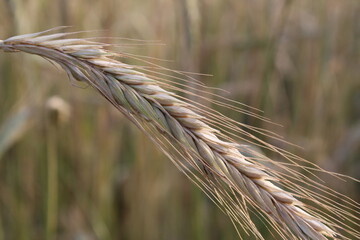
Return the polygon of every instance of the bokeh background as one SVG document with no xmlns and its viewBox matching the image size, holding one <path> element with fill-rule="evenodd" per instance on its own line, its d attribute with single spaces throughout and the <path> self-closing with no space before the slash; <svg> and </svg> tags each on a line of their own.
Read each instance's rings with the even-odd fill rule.
<svg viewBox="0 0 360 240">
<path fill-rule="evenodd" d="M 237 120 L 274 131 L 302 148 L 284 144 L 263 137 L 263 139 L 314 162 L 325 169 L 360 178 L 360 2 L 356 0 L 339 1 L 333 0 L 135 0 L 0 0 L 0 40 L 15 35 L 38 31 L 62 25 L 73 26 L 72 30 L 106 30 L 79 35 L 92 36 L 119 37 L 144 40 L 144 42 L 108 38 L 103 41 L 120 44 L 115 50 L 166 60 L 149 60 L 155 63 L 169 68 L 190 72 L 210 74 L 214 77 L 196 76 L 206 84 L 227 90 L 218 93 L 264 111 L 263 115 L 282 125 L 277 126 L 227 110 L 225 114 Z M 71 239 L 75 240 L 110 239 L 172 239 L 236 239 L 237 235 L 229 219 L 168 160 L 146 137 L 91 88 L 69 81 L 62 71 L 38 57 L 0 52 L 0 239 Z M 325 177 L 327 185 L 359 201 L 359 184 Z M 265 227 L 258 223 L 266 239 L 272 239 Z M 122 59 L 130 64 L 134 60 Z M 61 98 L 54 101 L 54 94 Z"/>
</svg>

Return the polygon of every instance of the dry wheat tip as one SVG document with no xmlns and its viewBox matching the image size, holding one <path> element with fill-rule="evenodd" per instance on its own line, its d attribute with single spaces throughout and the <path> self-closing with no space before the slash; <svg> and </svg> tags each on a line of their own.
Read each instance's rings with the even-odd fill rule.
<svg viewBox="0 0 360 240">
<path fill-rule="evenodd" d="M 106 49 L 107 45 L 87 39 L 70 38 L 71 33 L 59 33 L 49 34 L 45 31 L 40 33 L 28 34 L 9 38 L 0 42 L 0 49 L 7 51 L 19 51 L 37 55 L 56 63 L 62 67 L 70 78 L 87 83 L 95 89 L 140 129 L 172 160 L 174 164 L 207 194 L 231 219 L 234 224 L 243 230 L 243 234 L 258 239 L 264 239 L 253 222 L 249 211 L 253 212 L 273 230 L 273 235 L 279 239 L 341 239 L 359 238 L 359 221 L 357 216 L 359 204 L 333 191 L 288 166 L 292 165 L 306 171 L 309 171 L 290 159 L 299 159 L 286 152 L 260 140 L 244 129 L 246 127 L 206 106 L 186 98 L 180 94 L 190 92 L 182 89 L 183 84 L 155 73 L 148 68 L 126 64 L 116 59 L 117 56 L 130 56 L 125 53 L 117 54 Z M 244 136 L 252 141 L 256 142 L 290 160 L 290 164 L 283 164 L 276 162 L 238 142 Z M 343 207 L 341 199 L 356 209 L 355 213 Z M 231 102 L 226 103 L 222 99 L 228 108 L 239 109 Z M 347 225 L 347 221 L 353 222 L 355 227 Z M 275 167 L 270 169 L 269 164 Z M 181 92 L 177 95 L 174 91 Z M 341 215 L 341 220 L 336 216 Z"/>
</svg>

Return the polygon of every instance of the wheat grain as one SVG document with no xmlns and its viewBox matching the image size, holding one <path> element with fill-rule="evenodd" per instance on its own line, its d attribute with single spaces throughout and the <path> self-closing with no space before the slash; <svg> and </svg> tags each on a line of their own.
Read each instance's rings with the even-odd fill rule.
<svg viewBox="0 0 360 240">
<path fill-rule="evenodd" d="M 307 199 L 316 205 L 312 208 L 320 208 L 331 211 L 335 214 L 343 214 L 345 218 L 359 226 L 354 213 L 343 209 L 333 201 L 322 199 L 322 195 L 298 185 L 292 181 L 303 181 L 307 179 L 280 164 L 271 162 L 284 170 L 288 170 L 288 175 L 274 169 L 270 169 L 261 164 L 266 158 L 237 143 L 229 137 L 233 134 L 228 129 L 253 137 L 231 120 L 212 110 L 183 98 L 170 91 L 171 89 L 178 90 L 175 86 L 165 83 L 158 77 L 146 73 L 149 69 L 128 65 L 113 58 L 118 55 L 105 49 L 107 45 L 83 39 L 61 39 L 69 34 L 59 33 L 44 36 L 44 32 L 13 37 L 0 41 L 0 48 L 5 51 L 20 51 L 38 55 L 59 64 L 66 72 L 69 77 L 91 85 L 150 137 L 154 142 L 180 169 L 212 198 L 216 201 L 220 208 L 246 231 L 253 233 L 256 238 L 264 239 L 253 224 L 248 212 L 248 206 L 256 207 L 258 213 L 267 217 L 267 221 L 282 239 L 322 239 L 342 237 L 340 229 L 357 238 L 360 236 L 358 231 L 339 221 L 333 215 L 313 210 L 298 199 Z M 279 182 L 296 194 L 284 190 L 274 183 Z M 269 144 L 264 143 L 263 145 L 277 152 L 282 152 Z M 324 191 L 323 187 L 314 181 L 309 183 Z M 359 205 L 348 200 L 358 210 Z"/>
</svg>

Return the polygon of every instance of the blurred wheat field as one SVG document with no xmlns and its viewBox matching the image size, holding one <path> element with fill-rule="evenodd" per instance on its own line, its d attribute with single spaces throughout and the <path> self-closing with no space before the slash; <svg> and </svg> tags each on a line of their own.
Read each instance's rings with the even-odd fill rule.
<svg viewBox="0 0 360 240">
<path fill-rule="evenodd" d="M 303 149 L 276 142 L 270 142 L 308 159 L 326 169 L 359 178 L 360 162 L 360 68 L 360 3 L 356 1 L 242 1 L 236 0 L 218 1 L 214 0 L 86 1 L 12 1 L 1 0 L 0 5 L 0 39 L 19 34 L 38 31 L 61 25 L 71 25 L 76 30 L 105 30 L 101 35 L 145 40 L 145 42 L 116 39 L 105 39 L 119 44 L 119 51 L 169 60 L 156 62 L 169 68 L 190 72 L 210 74 L 214 77 L 195 76 L 207 85 L 228 90 L 220 94 L 263 110 L 265 115 L 284 127 L 269 124 L 229 111 L 224 113 L 238 121 L 277 132 L 291 142 L 300 145 Z M 42 59 L 21 54 L 0 55 L 0 173 L 0 239 L 235 239 L 237 235 L 229 219 L 199 190 L 188 181 L 149 141 L 109 104 L 85 86 L 73 87 L 64 73 Z M 59 95 L 70 106 L 70 115 L 55 126 L 46 104 L 52 95 Z M 359 201 L 360 195 L 359 184 L 329 181 L 327 185 Z M 57 178 L 49 178 L 49 159 L 55 159 Z M 57 193 L 56 200 L 50 192 L 55 189 Z M 96 32 L 83 35 L 100 36 Z M 52 212 L 48 212 L 49 201 Z M 161 44 L 149 40 L 159 40 Z"/>
</svg>

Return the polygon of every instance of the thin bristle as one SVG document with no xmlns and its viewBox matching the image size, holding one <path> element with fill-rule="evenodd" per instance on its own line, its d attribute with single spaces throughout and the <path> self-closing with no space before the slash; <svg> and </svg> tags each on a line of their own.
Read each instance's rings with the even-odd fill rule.
<svg viewBox="0 0 360 240">
<path fill-rule="evenodd" d="M 244 135 L 257 144 L 278 153 L 291 162 L 293 166 L 309 171 L 296 162 L 300 158 L 260 140 L 244 129 L 279 138 L 275 134 L 236 122 L 215 111 L 202 106 L 175 94 L 171 90 L 176 90 L 185 93 L 189 92 L 170 86 L 173 80 L 166 83 L 160 83 L 165 74 L 158 78 L 149 74 L 153 71 L 142 71 L 139 67 L 126 64 L 111 58 L 117 55 L 103 48 L 109 44 L 93 43 L 85 39 L 59 39 L 74 33 L 59 33 L 43 35 L 49 31 L 13 37 L 0 42 L 0 49 L 7 51 L 21 51 L 41 56 L 59 64 L 71 78 L 90 84 L 94 88 L 150 137 L 153 141 L 174 163 L 180 169 L 210 197 L 235 223 L 239 223 L 245 232 L 252 232 L 257 239 L 263 239 L 249 216 L 249 206 L 255 207 L 259 216 L 266 216 L 265 220 L 282 239 L 337 239 L 341 236 L 340 229 L 356 238 L 360 238 L 360 233 L 333 217 L 328 217 L 326 211 L 332 210 L 334 214 L 342 212 L 344 220 L 352 221 L 358 228 L 357 210 L 353 212 L 341 209 L 341 204 L 334 204 L 326 199 L 321 201 L 321 196 L 327 191 L 326 187 L 312 180 L 307 183 L 308 179 L 285 164 L 277 163 L 235 141 Z M 215 104 L 256 117 L 265 121 L 269 120 L 257 114 L 242 109 L 230 100 L 221 103 L 221 99 L 211 101 Z M 269 162 L 276 166 L 276 171 L 261 163 Z M 310 208 L 303 202 L 306 198 L 314 205 Z M 298 186 L 298 182 L 308 184 L 309 188 Z M 334 198 L 341 198 L 340 194 L 330 192 Z M 359 210 L 359 204 L 354 202 L 354 206 Z M 312 189 L 316 188 L 320 189 L 319 194 Z M 314 166 L 318 172 L 322 170 Z"/>
</svg>

